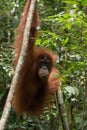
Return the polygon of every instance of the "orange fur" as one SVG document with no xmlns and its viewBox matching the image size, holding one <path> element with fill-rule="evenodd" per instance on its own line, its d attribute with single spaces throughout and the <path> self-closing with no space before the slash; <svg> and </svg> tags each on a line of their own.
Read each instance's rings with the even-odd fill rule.
<svg viewBox="0 0 87 130">
<path fill-rule="evenodd" d="M 39 80 L 35 72 L 36 72 L 37 64 L 37 60 L 38 56 L 42 54 L 47 55 L 50 57 L 52 64 L 51 71 L 53 70 L 54 72 L 54 65 L 56 57 L 53 53 L 48 50 L 41 48 L 35 48 L 34 45 L 37 31 L 36 28 L 39 22 L 39 17 L 37 11 L 37 9 L 35 8 L 33 20 L 31 28 L 30 37 L 27 51 L 27 55 L 23 66 L 21 72 L 20 70 L 20 75 L 19 80 L 17 85 L 17 89 L 12 103 L 14 107 L 14 108 L 18 114 L 26 113 L 34 115 L 36 115 L 40 114 L 43 110 L 46 101 L 49 100 L 49 92 L 53 92 L 52 91 L 52 85 L 56 86 L 51 83 L 56 81 L 51 81 L 51 77 L 49 81 L 48 79 L 47 82 L 43 83 Z M 31 0 L 27 0 L 24 10 L 24 12 L 21 19 L 18 29 L 18 34 L 15 41 L 15 55 L 16 53 L 15 60 L 15 67 L 16 67 L 20 53 L 21 48 L 23 39 L 24 30 L 26 22 L 27 15 Z M 57 82 L 59 86 L 59 80 L 59 79 L 55 82 Z M 57 87 L 55 87 L 55 92 L 58 88 L 58 85 Z M 50 90 L 51 87 L 51 91 Z"/>
</svg>

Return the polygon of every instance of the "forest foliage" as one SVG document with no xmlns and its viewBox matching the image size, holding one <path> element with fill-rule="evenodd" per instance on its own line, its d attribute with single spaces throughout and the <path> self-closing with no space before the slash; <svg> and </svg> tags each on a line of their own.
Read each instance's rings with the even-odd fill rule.
<svg viewBox="0 0 87 130">
<path fill-rule="evenodd" d="M 58 69 L 60 72 L 62 84 L 62 89 L 64 100 L 66 107 L 68 121 L 70 126 L 70 130 L 87 130 L 87 1 L 85 0 L 39 0 L 38 3 L 38 8 L 40 16 L 41 22 L 40 20 L 39 32 L 38 36 L 36 40 L 36 46 L 43 46 L 55 52 L 58 56 L 57 62 L 56 65 Z M 25 2 L 25 0 L 20 1 L 20 0 L 14 1 L 16 0 L 1 0 L 0 3 L 0 115 L 1 115 L 11 82 L 14 71 L 13 70 L 13 61 L 14 49 L 13 44 L 16 33 L 16 29 L 20 19 L 23 9 Z M 55 105 L 51 105 L 54 107 L 50 108 L 46 108 L 45 112 L 38 118 L 31 117 L 24 115 L 20 117 L 18 117 L 12 109 L 9 118 L 8 122 L 6 126 L 6 130 L 16 130 L 20 129 L 23 130 L 27 129 L 32 130 L 62 130 L 62 127 L 60 118 Z"/>
</svg>

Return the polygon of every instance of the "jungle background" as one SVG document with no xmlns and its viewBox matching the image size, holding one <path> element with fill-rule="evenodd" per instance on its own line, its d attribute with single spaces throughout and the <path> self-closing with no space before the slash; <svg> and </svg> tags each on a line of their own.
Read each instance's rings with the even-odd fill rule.
<svg viewBox="0 0 87 130">
<path fill-rule="evenodd" d="M 87 130 L 87 0 L 39 0 L 38 3 L 38 8 L 41 20 L 39 30 L 39 34 L 36 41 L 36 46 L 43 46 L 55 52 L 58 56 L 57 64 L 56 64 L 61 76 L 62 85 L 61 87 L 66 107 L 67 116 L 69 125 L 70 126 L 70 130 Z M 16 29 L 18 25 L 21 15 L 24 6 L 26 1 L 24 0 L 0 0 L 0 116 L 1 116 L 4 106 L 5 102 L 10 86 L 12 78 L 14 72 L 13 67 L 13 59 L 14 51 L 13 44 L 16 33 Z M 37 118 L 24 115 L 19 117 L 15 113 L 13 109 L 11 111 L 5 130 L 62 130 L 62 126 L 59 114 L 56 108 L 55 104 L 54 102 L 51 108 L 47 107 L 44 112 L 41 116 Z"/>
</svg>

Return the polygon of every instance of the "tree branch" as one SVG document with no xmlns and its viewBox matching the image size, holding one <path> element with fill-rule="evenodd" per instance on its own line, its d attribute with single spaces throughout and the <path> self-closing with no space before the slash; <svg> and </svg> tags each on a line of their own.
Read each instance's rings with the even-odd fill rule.
<svg viewBox="0 0 87 130">
<path fill-rule="evenodd" d="M 26 58 L 26 54 L 27 50 L 26 52 L 28 45 L 28 44 L 30 33 L 31 25 L 34 12 L 36 1 L 37 0 L 31 0 L 31 4 L 29 10 L 26 23 L 25 28 L 24 34 L 22 47 L 20 55 L 17 66 L 15 72 L 11 85 L 11 88 L 10 88 L 8 96 L 6 102 L 3 112 L 0 122 L 0 130 L 3 130 L 6 124 L 6 122 L 10 113 L 11 105 L 12 100 L 15 92 L 16 90 L 16 85 L 18 82 L 19 77 L 19 73 L 21 69 L 24 62 L 25 56 Z"/>
<path fill-rule="evenodd" d="M 57 91 L 55 95 L 57 108 L 59 112 L 59 114 L 61 118 L 63 130 L 70 130 L 69 127 L 67 116 L 65 108 L 65 104 L 64 104 L 62 92 L 60 87 L 58 90 L 58 93 Z"/>
</svg>

